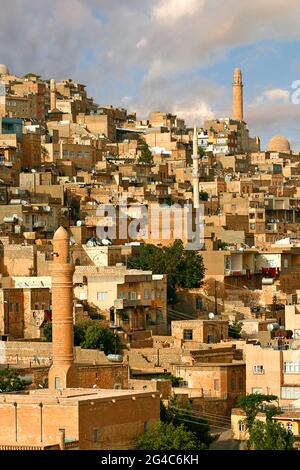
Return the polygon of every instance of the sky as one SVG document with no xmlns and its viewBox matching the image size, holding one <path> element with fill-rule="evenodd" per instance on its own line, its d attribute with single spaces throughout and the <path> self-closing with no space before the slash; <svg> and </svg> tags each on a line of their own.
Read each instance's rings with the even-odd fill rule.
<svg viewBox="0 0 300 470">
<path fill-rule="evenodd" d="M 300 150 L 300 81 L 300 0 L 193 0 L 0 0 L 0 63 L 6 64 L 11 72 L 20 75 L 30 72 L 37 73 L 45 79 L 53 78 L 57 80 L 71 78 L 87 85 L 88 94 L 101 104 L 111 104 L 137 112 L 139 118 L 147 118 L 151 111 L 170 111 L 186 119 L 187 124 L 201 126 L 204 119 L 231 116 L 231 88 L 233 69 L 239 66 L 243 71 L 245 108 L 244 115 L 252 136 L 260 135 L 263 149 L 271 136 L 279 133 L 285 135 L 291 142 L 293 150 Z"/>
</svg>

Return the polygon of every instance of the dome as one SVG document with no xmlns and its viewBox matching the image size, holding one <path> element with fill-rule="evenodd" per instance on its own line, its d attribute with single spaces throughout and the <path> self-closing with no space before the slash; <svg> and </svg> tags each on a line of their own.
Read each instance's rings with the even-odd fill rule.
<svg viewBox="0 0 300 470">
<path fill-rule="evenodd" d="M 281 135 L 277 135 L 273 137 L 272 137 L 268 144 L 268 151 L 273 152 L 275 152 L 290 153 L 291 149 L 290 144 L 287 138 Z"/>
<path fill-rule="evenodd" d="M 7 66 L 3 64 L 0 64 L 0 75 L 9 75 L 9 71 Z"/>
</svg>

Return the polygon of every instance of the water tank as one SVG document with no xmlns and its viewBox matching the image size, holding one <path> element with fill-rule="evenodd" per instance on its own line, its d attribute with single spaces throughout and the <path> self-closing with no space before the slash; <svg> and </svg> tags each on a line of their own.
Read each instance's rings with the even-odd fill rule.
<svg viewBox="0 0 300 470">
<path fill-rule="evenodd" d="M 123 356 L 119 354 L 109 354 L 107 357 L 108 360 L 112 362 L 122 362 L 123 360 Z"/>
</svg>

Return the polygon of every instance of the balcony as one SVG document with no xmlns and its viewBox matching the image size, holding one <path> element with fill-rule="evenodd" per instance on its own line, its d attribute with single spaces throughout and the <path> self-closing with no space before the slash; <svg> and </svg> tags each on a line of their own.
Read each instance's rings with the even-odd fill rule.
<svg viewBox="0 0 300 470">
<path fill-rule="evenodd" d="M 229 269 L 225 269 L 224 273 L 226 277 L 227 276 L 242 276 L 247 275 L 247 271 L 246 269 L 236 270 Z M 251 273 L 252 272 L 248 273 L 251 274 Z"/>
<path fill-rule="evenodd" d="M 121 310 L 127 307 L 134 307 L 141 306 L 143 301 L 139 300 L 120 299 L 116 299 L 114 302 L 114 308 L 117 310 Z"/>
</svg>

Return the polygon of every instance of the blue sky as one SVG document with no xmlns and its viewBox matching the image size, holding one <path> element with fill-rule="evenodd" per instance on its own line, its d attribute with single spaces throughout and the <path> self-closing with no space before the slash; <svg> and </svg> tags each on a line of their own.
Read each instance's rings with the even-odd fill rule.
<svg viewBox="0 0 300 470">
<path fill-rule="evenodd" d="M 137 112 L 139 117 L 144 118 L 153 110 L 164 110 L 174 112 L 186 119 L 188 123 L 200 126 L 205 118 L 229 116 L 231 111 L 231 86 L 233 69 L 237 66 L 243 70 L 245 89 L 245 118 L 249 125 L 251 135 L 260 135 L 264 147 L 272 135 L 282 133 L 290 139 L 295 150 L 300 150 L 300 105 L 291 104 L 291 83 L 300 78 L 300 0 L 180 0 L 30 0 L 0 0 L 0 62 L 7 64 L 11 72 L 22 75 L 30 71 L 38 73 L 44 78 L 73 78 L 87 85 L 89 93 L 100 103 L 110 103 Z"/>
</svg>

